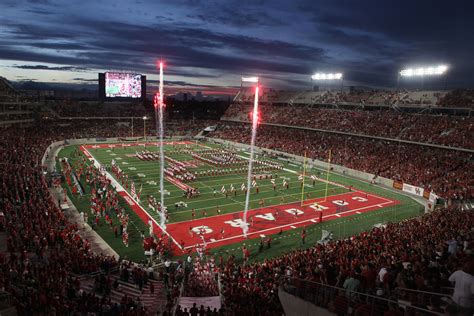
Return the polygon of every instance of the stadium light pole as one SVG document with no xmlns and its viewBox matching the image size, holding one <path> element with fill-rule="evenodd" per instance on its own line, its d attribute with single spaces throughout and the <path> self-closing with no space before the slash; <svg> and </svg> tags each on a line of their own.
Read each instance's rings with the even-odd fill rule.
<svg viewBox="0 0 474 316">
<path fill-rule="evenodd" d="M 246 82 L 255 83 L 255 94 L 253 110 L 252 115 L 252 130 L 250 148 L 250 154 L 248 168 L 247 187 L 243 218 L 243 226 L 242 228 L 245 239 L 247 236 L 248 230 L 249 228 L 247 222 L 247 215 L 249 204 L 250 194 L 250 190 L 252 181 L 254 153 L 256 135 L 257 131 L 257 127 L 259 122 L 258 103 L 259 85 L 259 77 L 241 77 L 241 87 L 245 81 Z"/>
<path fill-rule="evenodd" d="M 331 82 L 340 80 L 340 89 L 342 93 L 343 81 L 343 74 L 341 73 L 316 73 L 311 76 L 311 80 L 322 82 Z"/>
<path fill-rule="evenodd" d="M 441 65 L 424 67 L 412 68 L 408 68 L 402 69 L 399 73 L 399 78 L 421 78 L 422 82 L 422 90 L 424 87 L 424 78 L 427 77 L 445 76 L 445 82 L 444 87 L 446 90 L 447 80 L 447 75 L 449 68 L 447 65 Z"/>
</svg>

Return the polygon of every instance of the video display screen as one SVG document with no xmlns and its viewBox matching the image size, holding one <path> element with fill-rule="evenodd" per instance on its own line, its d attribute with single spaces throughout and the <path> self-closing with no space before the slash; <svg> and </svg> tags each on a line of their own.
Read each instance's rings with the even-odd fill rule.
<svg viewBox="0 0 474 316">
<path fill-rule="evenodd" d="M 108 98 L 141 98 L 142 94 L 141 74 L 128 73 L 106 72 L 105 75 L 105 96 Z"/>
</svg>

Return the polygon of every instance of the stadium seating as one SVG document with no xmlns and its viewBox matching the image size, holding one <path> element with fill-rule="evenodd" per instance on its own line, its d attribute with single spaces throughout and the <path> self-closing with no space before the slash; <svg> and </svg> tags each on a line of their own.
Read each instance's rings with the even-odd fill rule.
<svg viewBox="0 0 474 316">
<path fill-rule="evenodd" d="M 333 91 L 329 90 L 315 91 L 279 91 L 271 89 L 263 89 L 259 98 L 261 103 L 278 104 L 297 104 L 301 105 L 324 104 L 328 105 L 337 104 L 383 105 L 391 106 L 394 105 L 406 105 L 424 107 L 443 107 L 474 108 L 473 90 L 465 89 L 461 89 L 448 91 L 390 90 L 373 90 Z M 235 103 L 253 102 L 254 92 L 248 89 L 244 89 L 238 93 L 234 99 Z"/>
<path fill-rule="evenodd" d="M 468 107 L 472 108 L 474 103 L 474 90 L 457 89 L 457 90 L 450 91 L 450 92 L 445 95 L 439 100 L 438 105 L 443 104 L 450 105 L 458 107 Z"/>
<path fill-rule="evenodd" d="M 153 113 L 146 110 L 142 104 L 123 102 L 109 102 L 105 103 L 91 102 L 80 102 L 68 101 L 68 102 L 52 104 L 51 107 L 60 117 L 129 117 L 142 117 L 147 115 L 153 118 Z"/>
<path fill-rule="evenodd" d="M 474 139 L 472 135 L 474 131 L 474 119 L 469 116 L 454 116 L 440 115 L 436 116 L 428 115 L 422 115 L 404 114 L 391 110 L 370 111 L 364 110 L 347 110 L 319 108 L 308 106 L 279 106 L 261 105 L 260 111 L 261 115 L 261 120 L 264 124 L 269 123 L 312 128 L 372 136 L 384 137 L 388 138 L 443 145 L 447 146 L 474 149 Z M 243 103 L 233 103 L 222 118 L 226 120 L 249 121 L 250 117 L 251 106 Z"/>
<path fill-rule="evenodd" d="M 0 77 L 0 128 L 7 127 L 13 125 L 26 125 L 31 124 L 34 120 L 34 113 L 35 105 L 24 102 L 17 92 L 13 87 L 10 82 L 3 77 Z"/>
<path fill-rule="evenodd" d="M 473 175 L 474 165 L 471 153 L 427 147 L 418 145 L 405 144 L 367 138 L 288 128 L 262 125 L 258 130 L 257 143 L 260 147 L 293 153 L 302 156 L 306 152 L 308 157 L 321 160 L 327 160 L 329 150 L 332 149 L 332 163 L 350 168 L 401 181 L 429 189 L 444 198 L 461 200 L 474 198 L 474 179 Z M 229 122 L 221 124 L 216 132 L 212 133 L 212 137 L 220 138 L 248 144 L 250 140 L 250 125 Z"/>
<path fill-rule="evenodd" d="M 16 91 L 10 82 L 5 78 L 0 76 L 0 101 L 16 101 L 17 99 L 17 93 Z"/>
</svg>

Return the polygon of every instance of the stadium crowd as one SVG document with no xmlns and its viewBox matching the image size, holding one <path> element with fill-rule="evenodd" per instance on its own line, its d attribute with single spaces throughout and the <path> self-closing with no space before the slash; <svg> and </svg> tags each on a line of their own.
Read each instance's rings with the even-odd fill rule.
<svg viewBox="0 0 474 316">
<path fill-rule="evenodd" d="M 55 121 L 45 125 L 26 128 L 13 128 L 3 129 L 0 138 L 0 171 L 1 176 L 0 222 L 0 233 L 5 247 L 0 254 L 0 288 L 11 295 L 12 301 L 20 315 L 43 314 L 67 314 L 84 313 L 123 315 L 147 315 L 147 310 L 138 297 L 123 296 L 121 302 L 114 302 L 105 294 L 110 293 L 112 286 L 102 274 L 95 281 L 94 292 L 84 291 L 81 287 L 80 276 L 98 273 L 107 273 L 117 267 L 119 263 L 114 258 L 92 253 L 89 243 L 80 236 L 80 227 L 67 221 L 65 216 L 51 196 L 48 189 L 53 183 L 47 183 L 43 176 L 44 167 L 40 163 L 46 149 L 52 142 L 72 138 L 85 138 L 127 136 L 130 131 L 126 128 L 113 128 L 109 125 L 90 122 L 71 122 Z M 146 271 L 135 268 L 121 268 L 121 275 L 124 280 L 135 283 L 139 288 L 147 283 Z M 170 305 L 176 296 L 176 282 L 168 282 Z M 167 272 L 168 280 L 171 272 Z"/>
<path fill-rule="evenodd" d="M 280 106 L 260 105 L 261 122 L 320 129 L 382 137 L 464 148 L 474 149 L 474 139 L 472 135 L 474 131 L 474 119 L 470 117 L 456 117 L 444 115 L 418 115 L 402 113 L 391 110 L 380 110 L 376 111 L 328 109 L 309 106 Z M 231 105 L 225 114 L 223 118 L 232 120 L 249 121 L 250 105 L 240 103 Z"/>
<path fill-rule="evenodd" d="M 2 162 L 0 166 L 2 194 L 1 204 L 3 227 L 7 233 L 6 242 L 7 249 L 1 254 L 0 277 L 0 288 L 10 293 L 19 314 L 63 314 L 79 312 L 90 312 L 113 311 L 123 314 L 137 307 L 135 303 L 128 301 L 123 304 L 113 304 L 108 300 L 80 290 L 77 275 L 87 274 L 101 270 L 107 271 L 118 264 L 114 258 L 95 255 L 91 252 L 88 242 L 80 237 L 77 226 L 68 222 L 48 191 L 48 185 L 42 175 L 43 170 L 39 162 L 46 148 L 52 139 L 48 135 L 48 131 L 10 129 L 2 131 L 0 142 L 0 154 Z"/>
<path fill-rule="evenodd" d="M 69 102 L 55 103 L 50 106 L 59 116 L 64 117 L 142 117 L 147 115 L 153 117 L 153 112 L 147 110 L 142 104 L 125 102 L 105 103 L 91 102 L 81 102 L 67 101 Z"/>
<path fill-rule="evenodd" d="M 428 90 L 408 90 L 404 89 L 396 90 L 380 90 L 368 89 L 342 90 L 333 87 L 328 89 L 323 89 L 319 91 L 280 91 L 272 89 L 262 89 L 260 99 L 263 103 L 284 104 L 314 104 L 333 105 L 344 104 L 363 105 L 409 106 L 422 107 L 442 107 L 465 108 L 473 108 L 474 104 L 474 97 L 472 89 L 441 90 L 436 91 Z M 239 92 L 235 99 L 238 102 L 252 102 L 254 97 L 252 89 L 244 89 Z"/>
<path fill-rule="evenodd" d="M 442 287 L 451 287 L 456 277 L 452 274 L 463 268 L 466 273 L 474 274 L 474 213 L 470 210 L 463 210 L 456 208 L 448 208 L 398 223 L 394 223 L 359 234 L 343 240 L 332 241 L 325 245 L 319 244 L 306 249 L 296 250 L 273 259 L 268 259 L 261 263 L 241 265 L 232 256 L 222 267 L 223 293 L 227 307 L 237 315 L 276 315 L 282 312 L 278 297 L 278 287 L 286 283 L 294 285 L 294 278 L 347 289 L 346 304 L 358 309 L 362 303 L 354 299 L 349 290 L 390 298 L 405 298 L 400 289 L 409 289 L 433 292 L 439 292 Z M 473 308 L 474 287 L 466 293 L 459 292 L 456 286 L 453 299 L 461 310 Z M 313 299 L 318 305 L 332 309 L 336 312 L 335 300 L 340 300 L 336 291 L 330 295 L 326 292 Z M 431 306 L 420 306 L 427 308 L 441 308 L 442 303 L 433 301 Z M 414 296 L 411 303 L 420 305 L 418 298 Z"/>
<path fill-rule="evenodd" d="M 332 151 L 332 163 L 415 185 L 433 191 L 441 197 L 458 200 L 474 198 L 474 163 L 472 154 L 459 151 L 441 149 L 409 144 L 405 144 L 366 138 L 280 127 L 261 125 L 258 130 L 256 144 L 261 147 L 303 156 L 306 151 L 308 157 L 324 161 L 328 160 L 328 151 Z M 248 144 L 250 141 L 250 125 L 244 125 L 240 123 L 224 123 L 210 136 Z"/>
<path fill-rule="evenodd" d="M 456 89 L 451 91 L 445 95 L 440 99 L 439 104 L 443 104 L 450 105 L 458 107 L 468 107 L 473 108 L 474 102 L 474 90 L 470 89 Z"/>
<path fill-rule="evenodd" d="M 114 303 L 109 298 L 80 290 L 79 275 L 110 270 L 118 265 L 115 259 L 93 254 L 87 241 L 79 236 L 77 226 L 68 222 L 49 194 L 48 185 L 42 176 L 43 168 L 40 163 L 43 153 L 52 142 L 72 138 L 129 137 L 130 126 L 115 125 L 116 121 L 78 121 L 60 120 L 43 122 L 42 126 L 3 129 L 0 138 L 0 154 L 2 229 L 6 231 L 6 249 L 0 255 L 0 288 L 11 294 L 20 315 L 32 314 L 104 313 L 135 315 L 146 314 L 144 307 L 135 299 L 127 297 L 120 303 Z M 278 288 L 287 276 L 343 287 L 349 278 L 359 280 L 358 290 L 374 293 L 381 289 L 385 296 L 391 296 L 398 287 L 435 291 L 440 286 L 450 286 L 449 277 L 461 264 L 472 275 L 473 233 L 473 213 L 452 208 L 360 234 L 348 239 L 292 252 L 261 263 L 241 264 L 232 257 L 220 266 L 226 310 L 229 315 L 273 315 L 282 311 L 278 298 Z M 439 195 L 453 199 L 471 199 L 474 195 L 472 155 L 460 152 L 353 137 L 266 126 L 260 126 L 257 142 L 259 146 L 302 155 L 306 150 L 311 157 L 326 160 L 329 148 L 333 151 L 333 163 L 391 178 L 432 189 Z M 212 136 L 248 143 L 250 134 L 248 125 L 224 123 Z M 190 293 L 201 291 L 216 294 L 215 282 L 211 282 L 207 268 L 198 267 L 188 284 Z M 166 275 L 169 279 L 169 305 L 178 293 L 173 273 Z M 146 283 L 146 274 L 133 270 L 131 278 L 139 285 Z M 198 130 L 210 122 L 197 121 L 195 125 L 181 127 L 186 133 L 189 128 Z M 323 297 L 317 302 L 326 307 L 333 307 L 332 296 L 327 300 Z M 103 292 L 108 281 L 99 278 L 96 285 Z M 459 299 L 458 305 L 470 309 Z"/>
<path fill-rule="evenodd" d="M 61 119 L 59 120 L 45 120 L 42 124 L 47 124 L 50 132 L 46 134 L 46 138 L 54 135 L 54 138 L 58 140 L 80 138 L 90 139 L 115 137 L 124 138 L 131 138 L 132 134 L 130 120 L 103 119 L 99 120 L 92 119 L 88 120 Z M 209 125 L 215 125 L 217 121 L 209 120 L 197 120 L 195 121 L 187 121 L 185 125 L 178 121 L 170 121 L 166 123 L 166 128 L 164 133 L 164 137 L 181 136 L 193 136 Z M 147 137 L 153 137 L 157 135 L 155 124 L 150 122 L 146 126 L 146 133 Z M 143 122 L 142 125 L 135 125 L 133 136 L 139 138 L 143 137 Z"/>
<path fill-rule="evenodd" d="M 95 119 L 99 119 L 102 123 L 107 122 L 113 122 L 114 125 L 119 121 L 121 126 L 128 126 L 130 132 L 133 123 L 135 131 L 134 136 L 137 137 L 143 135 L 143 127 L 144 129 L 143 117 L 146 117 L 146 129 L 148 134 L 157 135 L 156 131 L 155 114 L 152 108 L 146 108 L 140 104 L 133 104 L 120 102 L 116 103 L 106 103 L 78 104 L 74 103 L 68 104 L 56 104 L 50 107 L 53 111 L 59 115 L 59 119 L 63 119 L 64 122 L 70 122 L 80 117 L 84 117 L 90 122 Z M 194 135 L 201 131 L 205 127 L 216 124 L 216 120 L 205 120 L 201 119 L 195 120 L 189 120 L 184 126 L 180 120 L 165 118 L 165 136 L 179 136 Z M 116 120 L 103 120 L 108 117 L 114 117 Z"/>
<path fill-rule="evenodd" d="M 183 296 L 195 297 L 218 296 L 219 294 L 217 279 L 217 274 L 218 270 L 216 265 L 213 259 L 209 260 L 208 262 L 199 260 L 199 257 L 195 257 L 193 262 L 189 257 L 188 262 L 190 266 L 189 271 L 186 272 L 186 277 L 185 279 Z"/>
</svg>

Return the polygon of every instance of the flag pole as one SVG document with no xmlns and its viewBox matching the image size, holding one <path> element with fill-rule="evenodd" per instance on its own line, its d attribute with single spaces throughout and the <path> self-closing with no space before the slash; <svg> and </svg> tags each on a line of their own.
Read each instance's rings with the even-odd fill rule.
<svg viewBox="0 0 474 316">
<path fill-rule="evenodd" d="M 329 149 L 329 154 L 327 167 L 326 184 L 325 191 L 325 195 L 324 202 L 326 202 L 327 198 L 328 186 L 329 178 L 329 174 L 331 159 L 331 149 Z"/>
<path fill-rule="evenodd" d="M 303 171 L 302 185 L 301 196 L 301 206 L 303 206 L 304 200 L 304 184 L 306 171 L 306 167 L 307 155 L 306 150 L 304 154 Z"/>
</svg>

